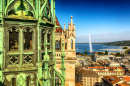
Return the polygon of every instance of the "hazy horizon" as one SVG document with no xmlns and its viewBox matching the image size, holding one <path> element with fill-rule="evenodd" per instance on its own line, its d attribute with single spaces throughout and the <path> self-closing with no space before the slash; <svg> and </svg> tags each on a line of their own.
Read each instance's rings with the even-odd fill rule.
<svg viewBox="0 0 130 86">
<path fill-rule="evenodd" d="M 94 43 L 109 43 L 107 42 L 91 42 Z M 75 42 L 78 43 L 85 43 L 89 44 L 89 42 Z M 122 41 L 130 41 L 130 40 L 119 40 Z M 117 41 L 108 41 L 111 42 L 119 42 Z"/>
</svg>

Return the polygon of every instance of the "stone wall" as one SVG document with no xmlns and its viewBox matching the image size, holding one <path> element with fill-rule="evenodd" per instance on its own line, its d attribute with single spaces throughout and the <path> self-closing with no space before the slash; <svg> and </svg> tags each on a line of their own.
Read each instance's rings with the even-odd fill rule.
<svg viewBox="0 0 130 86">
<path fill-rule="evenodd" d="M 71 62 L 65 61 L 65 68 L 66 66 L 65 76 L 66 80 L 65 81 L 65 86 L 75 86 L 75 63 L 77 62 L 73 61 L 69 61 Z M 57 61 L 55 62 L 57 62 L 56 67 L 59 72 L 62 72 L 60 70 L 61 64 L 61 60 Z"/>
</svg>

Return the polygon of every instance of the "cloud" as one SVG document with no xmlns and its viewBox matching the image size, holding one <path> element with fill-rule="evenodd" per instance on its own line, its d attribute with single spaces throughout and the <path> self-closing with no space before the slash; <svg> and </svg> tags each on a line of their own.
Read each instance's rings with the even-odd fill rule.
<svg viewBox="0 0 130 86">
<path fill-rule="evenodd" d="M 92 34 L 91 37 L 91 41 L 94 42 L 106 42 L 119 41 L 126 40 L 130 40 L 130 31 L 125 31 L 123 32 L 117 33 L 103 32 L 105 33 Z M 89 36 L 87 35 L 85 36 L 81 36 L 76 38 L 76 43 L 84 43 L 89 42 Z"/>
</svg>

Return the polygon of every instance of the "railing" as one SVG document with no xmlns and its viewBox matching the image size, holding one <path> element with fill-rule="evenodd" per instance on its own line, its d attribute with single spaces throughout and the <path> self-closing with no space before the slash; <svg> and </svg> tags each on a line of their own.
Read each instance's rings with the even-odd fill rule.
<svg viewBox="0 0 130 86">
<path fill-rule="evenodd" d="M 55 54 L 56 59 L 57 57 L 61 57 L 61 51 L 56 51 Z"/>
</svg>

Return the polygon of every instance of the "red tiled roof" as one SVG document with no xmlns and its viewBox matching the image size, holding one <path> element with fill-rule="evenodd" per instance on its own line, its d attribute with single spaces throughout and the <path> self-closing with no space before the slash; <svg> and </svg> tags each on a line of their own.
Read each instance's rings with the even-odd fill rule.
<svg viewBox="0 0 130 86">
<path fill-rule="evenodd" d="M 56 16 L 56 20 L 54 21 L 56 21 L 56 25 L 60 27 L 61 27 L 59 22 Z M 62 32 L 62 28 L 56 28 L 56 31 L 54 32 Z"/>
<path fill-rule="evenodd" d="M 75 86 L 83 86 L 79 83 L 75 83 Z"/>
<path fill-rule="evenodd" d="M 112 85 L 120 81 L 122 81 L 116 76 L 104 76 L 104 79 L 110 82 Z"/>
<path fill-rule="evenodd" d="M 130 82 L 130 77 L 122 77 L 127 81 L 125 82 Z"/>
</svg>

